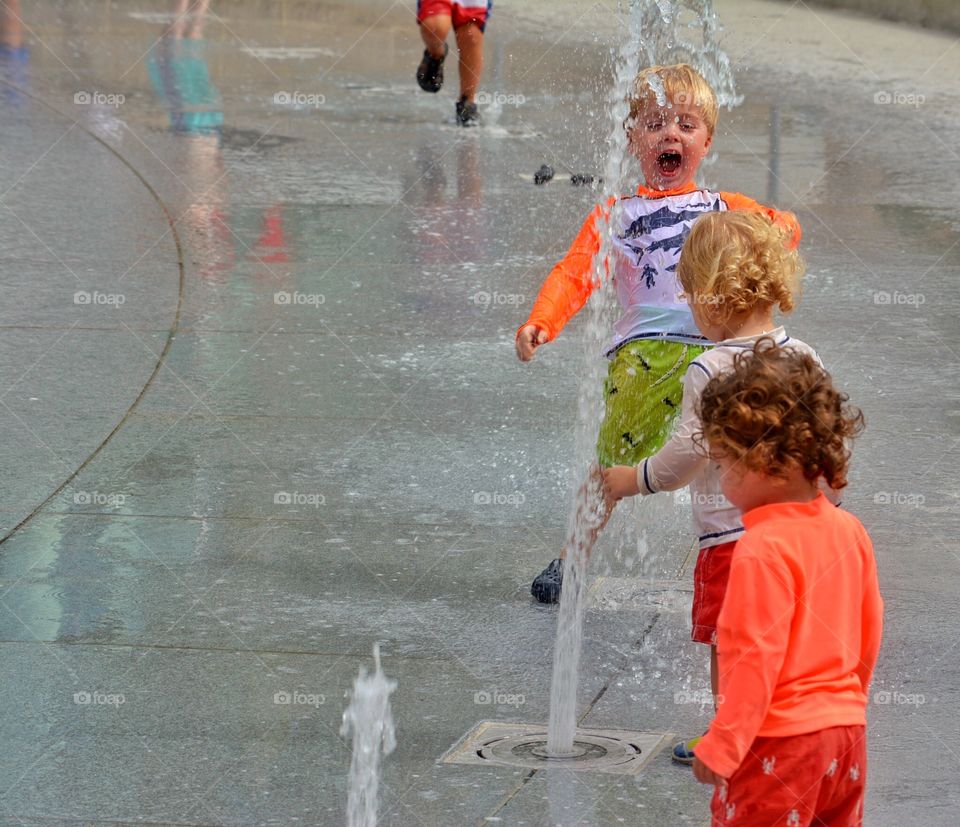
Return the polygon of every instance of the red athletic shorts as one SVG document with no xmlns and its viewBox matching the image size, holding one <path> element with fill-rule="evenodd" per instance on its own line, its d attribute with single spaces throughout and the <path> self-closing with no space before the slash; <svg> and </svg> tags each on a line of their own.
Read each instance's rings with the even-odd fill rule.
<svg viewBox="0 0 960 827">
<path fill-rule="evenodd" d="M 692 639 L 698 643 L 716 644 L 716 626 L 726 590 L 732 556 L 736 541 L 706 548 L 699 551 L 694 573 L 694 592 L 692 614 Z"/>
<path fill-rule="evenodd" d="M 729 779 L 726 789 L 717 786 L 711 804 L 713 827 L 862 827 L 867 765 L 865 726 L 845 726 L 830 728 L 797 736 L 756 738 L 745 760 Z"/>
<path fill-rule="evenodd" d="M 467 23 L 476 23 L 482 32 L 484 30 L 492 5 L 492 0 L 418 0 L 417 9 L 417 19 L 418 23 L 429 17 L 437 15 L 451 16 L 453 28 L 458 28 Z"/>
</svg>

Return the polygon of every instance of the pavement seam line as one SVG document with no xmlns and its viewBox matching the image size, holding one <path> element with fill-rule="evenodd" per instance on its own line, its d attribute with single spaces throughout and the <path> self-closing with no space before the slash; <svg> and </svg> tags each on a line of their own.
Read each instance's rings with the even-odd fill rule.
<svg viewBox="0 0 960 827">
<path fill-rule="evenodd" d="M 177 256 L 178 284 L 177 304 L 172 325 L 168 332 L 166 341 L 153 369 L 139 392 L 115 426 L 100 443 L 63 482 L 18 523 L 0 538 L 0 546 L 16 534 L 61 493 L 103 450 L 112 439 L 125 425 L 152 385 L 168 355 L 179 327 L 183 303 L 185 280 L 184 254 L 180 238 L 171 213 L 159 194 L 133 165 L 113 147 L 78 121 L 73 120 L 69 132 L 76 126 L 120 161 L 141 183 L 160 209 L 168 223 L 173 239 Z M 30 98 L 62 118 L 70 117 L 36 95 L 1 78 L 0 84 Z"/>
</svg>

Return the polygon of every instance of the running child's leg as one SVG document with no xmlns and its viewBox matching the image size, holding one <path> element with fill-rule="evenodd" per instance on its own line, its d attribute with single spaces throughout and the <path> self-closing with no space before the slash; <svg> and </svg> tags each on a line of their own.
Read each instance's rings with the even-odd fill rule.
<svg viewBox="0 0 960 827">
<path fill-rule="evenodd" d="M 436 59 L 442 59 L 445 54 L 445 43 L 452 26 L 452 19 L 450 14 L 435 14 L 420 21 L 420 34 L 428 52 Z"/>
<path fill-rule="evenodd" d="M 476 98 L 484 63 L 483 46 L 483 29 L 475 22 L 468 22 L 456 28 L 455 33 L 459 56 L 460 101 L 473 102 Z"/>
<path fill-rule="evenodd" d="M 438 93 L 442 87 L 444 79 L 443 66 L 448 49 L 446 41 L 453 23 L 453 4 L 448 0 L 419 0 L 417 6 L 417 20 L 420 34 L 426 48 L 416 72 L 417 83 L 425 92 Z"/>
<path fill-rule="evenodd" d="M 599 537 L 609 520 L 616 502 L 605 498 L 602 487 L 602 478 L 599 465 L 593 465 L 584 481 L 578 490 L 576 497 L 577 509 L 575 525 L 580 526 L 582 548 L 587 561 Z M 571 536 L 561 549 L 560 556 L 552 561 L 534 580 L 531 586 L 531 593 L 536 600 L 543 603 L 559 602 L 563 577 L 563 562 L 566 558 L 568 550 L 574 548 L 577 541 L 576 537 Z"/>
<path fill-rule="evenodd" d="M 658 451 L 669 437 L 682 402 L 682 378 L 690 362 L 704 351 L 703 347 L 672 342 L 643 340 L 622 345 L 612 358 L 604 387 L 605 413 L 597 440 L 597 458 L 600 466 L 634 464 Z M 552 561 L 534 580 L 530 591 L 538 601 L 549 603 L 559 600 L 562 584 L 562 561 L 567 553 L 564 547 L 560 557 Z M 599 468 L 595 466 L 594 470 L 579 492 L 578 502 L 593 503 L 598 509 L 603 502 Z M 592 549 L 612 514 L 612 505 L 597 514 L 586 545 Z M 596 494 L 591 496 L 583 490 L 592 484 L 596 486 Z"/>
<path fill-rule="evenodd" d="M 578 505 L 575 524 L 580 527 L 582 548 L 588 561 L 597 540 L 612 516 L 616 501 L 605 498 L 602 488 L 602 478 L 599 465 L 593 464 L 590 469 L 588 476 L 581 486 L 576 501 Z M 561 559 L 565 559 L 569 549 L 573 548 L 577 542 L 577 536 L 571 536 L 561 551 Z"/>
</svg>

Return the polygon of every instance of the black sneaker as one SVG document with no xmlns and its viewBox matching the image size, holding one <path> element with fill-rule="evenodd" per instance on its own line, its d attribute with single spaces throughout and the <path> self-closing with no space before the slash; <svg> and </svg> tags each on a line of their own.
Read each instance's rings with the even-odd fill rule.
<svg viewBox="0 0 960 827">
<path fill-rule="evenodd" d="M 462 126 L 467 127 L 479 125 L 479 114 L 477 104 L 473 102 L 468 102 L 462 97 L 456 104 L 456 112 L 457 122 Z"/>
<path fill-rule="evenodd" d="M 416 73 L 416 78 L 419 85 L 425 92 L 436 93 L 441 89 L 443 82 L 443 64 L 448 51 L 448 46 L 444 43 L 444 56 L 438 59 L 432 56 L 428 50 L 424 50 L 423 57 Z"/>
<path fill-rule="evenodd" d="M 538 601 L 542 603 L 555 603 L 559 601 L 561 592 L 564 561 L 558 558 L 552 561 L 534 580 L 531 586 L 531 594 Z"/>
</svg>

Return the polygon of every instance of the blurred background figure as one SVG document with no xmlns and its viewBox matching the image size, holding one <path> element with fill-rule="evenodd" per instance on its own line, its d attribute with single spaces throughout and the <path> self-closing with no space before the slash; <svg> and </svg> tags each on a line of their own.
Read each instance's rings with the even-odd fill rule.
<svg viewBox="0 0 960 827">
<path fill-rule="evenodd" d="M 20 0 L 4 0 L 0 5 L 0 77 L 24 89 L 27 85 L 27 68 L 29 61 L 29 49 L 24 43 Z M 0 101 L 10 106 L 21 106 L 25 101 L 24 96 L 17 90 L 4 86 L 0 93 Z"/>
<path fill-rule="evenodd" d="M 172 11 L 174 18 L 164 29 L 160 39 L 147 62 L 150 78 L 156 94 L 164 101 L 169 111 L 170 125 L 174 131 L 202 135 L 219 134 L 224 119 L 220 92 L 210 80 L 205 51 L 207 42 L 202 37 L 210 0 L 196 0 L 191 4 L 190 0 L 175 0 Z"/>
<path fill-rule="evenodd" d="M 183 212 L 179 221 L 192 250 L 200 278 L 205 282 L 223 283 L 235 262 L 234 240 L 230 227 L 229 204 L 230 177 L 223 158 L 223 138 L 224 116 L 222 96 L 210 77 L 204 31 L 211 0 L 172 0 L 169 23 L 165 25 L 145 62 L 152 86 L 159 100 L 167 110 L 170 130 L 183 138 L 178 165 L 181 172 L 177 179 L 187 188 L 186 199 L 179 207 Z"/>
<path fill-rule="evenodd" d="M 483 66 L 483 40 L 485 27 L 492 5 L 491 0 L 418 0 L 417 17 L 421 35 L 426 47 L 416 74 L 418 83 L 424 91 L 435 93 L 439 91 L 444 81 L 443 66 L 448 50 L 446 42 L 450 29 L 454 29 L 459 57 L 460 96 L 456 104 L 457 123 L 465 126 L 475 125 L 478 121 L 476 98 Z"/>
</svg>

